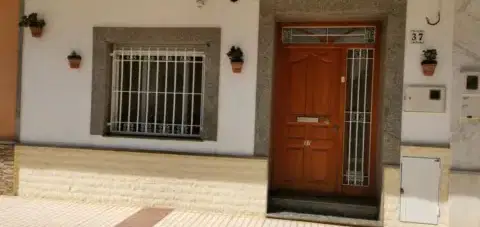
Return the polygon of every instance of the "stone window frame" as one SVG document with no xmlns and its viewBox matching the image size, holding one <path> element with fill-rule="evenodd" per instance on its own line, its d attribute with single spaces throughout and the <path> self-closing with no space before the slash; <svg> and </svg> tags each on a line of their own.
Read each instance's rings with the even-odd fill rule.
<svg viewBox="0 0 480 227">
<path fill-rule="evenodd" d="M 110 55 L 115 44 L 128 45 L 156 45 L 177 47 L 194 46 L 201 46 L 205 51 L 205 65 L 203 111 L 203 125 L 200 140 L 217 141 L 218 111 L 218 102 L 220 67 L 221 35 L 221 28 L 211 27 L 161 27 L 157 28 L 139 27 L 93 27 L 93 53 L 91 105 L 90 128 L 90 135 L 96 135 L 107 136 L 107 123 L 110 116 L 111 76 L 111 68 L 112 60 Z M 175 137 L 163 137 L 166 139 L 171 139 Z"/>
</svg>

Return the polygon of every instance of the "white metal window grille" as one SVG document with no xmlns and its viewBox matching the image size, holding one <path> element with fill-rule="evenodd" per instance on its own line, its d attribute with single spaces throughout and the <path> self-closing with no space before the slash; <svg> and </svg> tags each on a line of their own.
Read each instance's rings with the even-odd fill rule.
<svg viewBox="0 0 480 227">
<path fill-rule="evenodd" d="M 370 171 L 371 137 L 372 89 L 375 49 L 348 49 L 347 62 L 347 74 L 348 78 L 346 99 L 345 118 L 344 153 L 343 178 L 343 184 L 355 186 L 369 186 Z"/>
<path fill-rule="evenodd" d="M 107 125 L 109 134 L 122 134 L 152 136 L 193 137 L 200 137 L 202 130 L 202 124 L 205 64 L 204 66 L 205 54 L 193 48 L 124 48 L 115 48 L 112 54 L 112 77 L 110 115 L 110 119 Z"/>
<path fill-rule="evenodd" d="M 290 44 L 322 44 L 333 43 L 356 44 L 370 44 L 375 43 L 375 26 L 355 26 L 345 27 L 341 26 L 337 27 L 318 27 L 306 26 L 304 27 L 286 27 L 282 28 L 282 37 L 283 43 Z"/>
</svg>

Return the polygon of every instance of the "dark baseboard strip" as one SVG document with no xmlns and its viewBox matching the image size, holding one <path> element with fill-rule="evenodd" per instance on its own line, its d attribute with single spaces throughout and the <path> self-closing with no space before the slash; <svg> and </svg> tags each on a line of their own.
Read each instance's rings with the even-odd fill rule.
<svg viewBox="0 0 480 227">
<path fill-rule="evenodd" d="M 480 175 L 480 169 L 473 169 L 457 168 L 451 168 L 450 171 L 453 174 L 471 174 Z"/>
<path fill-rule="evenodd" d="M 383 163 L 383 165 L 382 163 L 383 167 L 398 168 L 400 168 L 400 164 L 398 163 Z"/>
<path fill-rule="evenodd" d="M 430 143 L 412 142 L 403 142 L 402 141 L 401 146 L 421 147 L 432 148 L 450 148 L 450 143 Z"/>
<path fill-rule="evenodd" d="M 15 141 L 4 140 L 0 140 L 0 145 L 14 145 L 18 143 Z"/>
<path fill-rule="evenodd" d="M 232 158 L 249 159 L 264 160 L 268 159 L 265 157 L 261 157 L 244 155 L 222 154 L 215 154 L 201 153 L 187 152 L 177 151 L 179 152 L 171 151 L 158 150 L 144 149 L 124 148 L 104 146 L 95 146 L 77 145 L 58 143 L 59 144 L 45 143 L 17 143 L 14 145 L 21 146 L 49 147 L 54 148 L 77 149 L 104 150 L 120 152 L 148 153 L 157 154 L 183 155 L 189 156 L 208 157 L 215 157 Z"/>
</svg>

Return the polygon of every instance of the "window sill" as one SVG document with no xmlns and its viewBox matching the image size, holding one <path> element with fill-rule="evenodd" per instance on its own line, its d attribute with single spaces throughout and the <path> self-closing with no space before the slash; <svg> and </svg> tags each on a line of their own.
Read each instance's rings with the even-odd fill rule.
<svg viewBox="0 0 480 227">
<path fill-rule="evenodd" d="M 121 134 L 104 134 L 103 137 L 116 138 L 135 139 L 157 140 L 168 141 L 166 140 L 175 141 L 182 141 L 199 142 L 203 142 L 205 141 L 201 138 L 197 137 L 191 137 L 171 136 L 155 136 L 141 135 Z"/>
</svg>

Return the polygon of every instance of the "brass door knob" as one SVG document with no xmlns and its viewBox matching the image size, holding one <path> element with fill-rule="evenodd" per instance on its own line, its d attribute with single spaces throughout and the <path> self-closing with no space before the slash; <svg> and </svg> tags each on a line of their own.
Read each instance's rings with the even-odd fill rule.
<svg viewBox="0 0 480 227">
<path fill-rule="evenodd" d="M 310 146 L 311 145 L 311 141 L 309 140 L 305 140 L 304 142 L 304 146 Z"/>
</svg>

